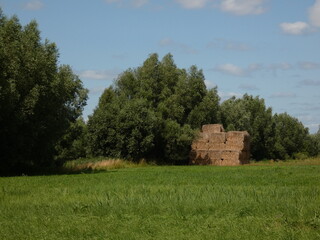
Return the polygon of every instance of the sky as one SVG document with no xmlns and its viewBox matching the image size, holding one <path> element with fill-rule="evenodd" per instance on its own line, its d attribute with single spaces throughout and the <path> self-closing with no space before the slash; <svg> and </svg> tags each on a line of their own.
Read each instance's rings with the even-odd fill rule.
<svg viewBox="0 0 320 240">
<path fill-rule="evenodd" d="M 245 93 L 263 98 L 267 107 L 271 107 L 274 113 L 287 113 L 298 119 L 314 134 L 319 128 L 320 122 L 320 0 L 89 0 L 0 0 L 0 6 L 6 16 L 17 15 L 23 26 L 35 19 L 38 23 L 43 41 L 47 39 L 57 44 L 60 53 L 59 64 L 68 64 L 83 82 L 84 86 L 89 89 L 88 103 L 84 111 L 85 120 L 93 112 L 104 89 L 111 85 L 120 73 L 129 68 L 137 68 L 153 53 L 157 53 L 160 59 L 168 53 L 172 54 L 178 68 L 187 68 L 194 65 L 203 70 L 208 88 L 217 86 L 221 102 L 233 96 L 240 97 Z"/>
</svg>

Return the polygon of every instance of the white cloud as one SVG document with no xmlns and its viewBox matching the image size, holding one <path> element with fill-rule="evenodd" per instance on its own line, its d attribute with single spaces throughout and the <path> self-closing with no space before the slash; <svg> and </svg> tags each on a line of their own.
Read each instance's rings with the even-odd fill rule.
<svg viewBox="0 0 320 240">
<path fill-rule="evenodd" d="M 294 65 L 293 65 L 289 63 L 284 62 L 282 63 L 277 63 L 271 64 L 267 66 L 266 65 L 266 70 L 271 71 L 275 77 L 276 77 L 279 70 L 284 71 L 290 70 L 295 68 Z"/>
<path fill-rule="evenodd" d="M 176 2 L 182 6 L 183 8 L 190 9 L 195 9 L 204 8 L 206 5 L 208 1 L 209 0 L 175 0 L 175 2 Z"/>
<path fill-rule="evenodd" d="M 240 77 L 249 76 L 250 76 L 252 72 L 259 70 L 262 68 L 261 65 L 257 64 L 252 64 L 250 65 L 246 68 L 242 68 L 233 64 L 227 63 L 228 64 L 217 65 L 213 70 L 227 74 Z"/>
<path fill-rule="evenodd" d="M 215 70 L 221 72 L 232 75 L 237 76 L 245 76 L 246 74 L 245 70 L 240 67 L 237 66 L 232 64 L 223 64 L 215 67 Z"/>
<path fill-rule="evenodd" d="M 240 98 L 244 95 L 243 94 L 234 92 L 226 92 L 218 91 L 218 94 L 222 101 L 226 100 L 232 97 Z"/>
<path fill-rule="evenodd" d="M 320 0 L 316 0 L 314 5 L 309 9 L 309 18 L 310 24 L 316 27 L 320 27 Z"/>
<path fill-rule="evenodd" d="M 101 86 L 97 87 L 91 88 L 89 90 L 89 94 L 97 95 L 95 94 L 100 95 L 104 92 L 104 91 L 106 88 L 105 86 Z"/>
<path fill-rule="evenodd" d="M 31 0 L 24 4 L 24 9 L 29 10 L 38 10 L 44 7 L 44 5 L 42 1 L 40 0 Z"/>
<path fill-rule="evenodd" d="M 301 69 L 307 70 L 311 70 L 320 69 L 320 63 L 313 62 L 309 62 L 308 61 L 304 62 L 299 62 L 298 65 Z"/>
<path fill-rule="evenodd" d="M 307 34 L 313 31 L 309 24 L 305 22 L 298 21 L 298 22 L 291 23 L 285 22 L 280 24 L 280 27 L 285 34 L 296 35 L 300 35 Z"/>
<path fill-rule="evenodd" d="M 97 80 L 112 80 L 116 78 L 118 74 L 118 71 L 112 70 L 98 71 L 100 70 L 84 70 L 86 71 L 82 71 L 78 72 L 79 77 L 84 79 Z"/>
<path fill-rule="evenodd" d="M 273 93 L 271 96 L 271 98 L 293 98 L 297 96 L 295 93 L 287 92 L 276 92 L 278 93 Z"/>
<path fill-rule="evenodd" d="M 316 29 L 320 27 L 320 0 L 315 0 L 315 2 L 313 6 L 309 8 L 309 22 L 304 22 L 300 21 L 294 22 L 285 22 L 280 24 L 280 27 L 284 33 L 292 35 L 302 35 L 315 32 L 318 30 Z"/>
<path fill-rule="evenodd" d="M 132 7 L 133 5 L 136 9 L 137 8 L 141 7 L 147 4 L 149 0 L 133 0 L 132 3 Z"/>
<path fill-rule="evenodd" d="M 243 84 L 239 85 L 239 88 L 244 90 L 251 91 L 259 90 L 255 85 L 249 84 Z"/>
<path fill-rule="evenodd" d="M 280 63 L 272 64 L 268 67 L 269 69 L 274 71 L 281 70 L 289 70 L 293 68 L 293 66 L 289 63 L 288 63 L 282 62 L 284 63 Z"/>
<path fill-rule="evenodd" d="M 222 11 L 229 12 L 236 15 L 257 15 L 261 14 L 267 10 L 263 6 L 265 0 L 221 0 L 221 3 L 220 7 Z"/>
<path fill-rule="evenodd" d="M 217 38 L 207 44 L 207 47 L 210 48 L 220 48 L 225 50 L 240 51 L 247 51 L 251 50 L 251 47 L 244 43 L 239 42 L 235 41 L 231 41 L 226 39 L 221 38 Z"/>
<path fill-rule="evenodd" d="M 207 80 L 205 80 L 206 87 L 209 89 L 213 88 L 217 86 L 214 82 Z"/>
<path fill-rule="evenodd" d="M 320 86 L 320 80 L 315 80 L 305 79 L 307 80 L 303 80 L 299 82 L 299 86 Z"/>
<path fill-rule="evenodd" d="M 159 43 L 160 46 L 169 46 L 173 44 L 174 44 L 173 40 L 169 38 L 163 38 L 165 39 L 161 39 Z"/>
<path fill-rule="evenodd" d="M 111 4 L 116 4 L 120 7 L 130 7 L 139 8 L 145 5 L 150 1 L 148 0 L 105 0 L 106 3 Z"/>
<path fill-rule="evenodd" d="M 313 123 L 305 125 L 309 130 L 310 133 L 318 133 L 316 132 L 320 130 L 320 122 L 318 123 Z"/>
<path fill-rule="evenodd" d="M 170 48 L 174 50 L 177 50 L 183 53 L 188 54 L 195 54 L 198 52 L 195 49 L 183 43 L 174 41 L 170 38 L 165 38 L 159 41 L 159 45 L 162 47 L 166 47 Z"/>
</svg>

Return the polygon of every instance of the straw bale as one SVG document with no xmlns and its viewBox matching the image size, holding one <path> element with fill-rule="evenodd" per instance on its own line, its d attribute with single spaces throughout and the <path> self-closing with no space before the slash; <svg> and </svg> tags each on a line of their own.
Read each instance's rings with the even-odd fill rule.
<svg viewBox="0 0 320 240">
<path fill-rule="evenodd" d="M 230 141 L 247 141 L 249 140 L 249 136 L 248 132 L 244 131 L 230 131 L 226 133 L 226 139 Z"/>
<path fill-rule="evenodd" d="M 199 139 L 197 140 L 196 140 L 192 143 L 191 148 L 194 149 L 207 149 L 209 148 L 208 141 L 209 140 Z"/>
<path fill-rule="evenodd" d="M 242 163 L 238 160 L 240 159 L 234 158 L 232 159 L 223 159 L 220 164 L 220 165 L 225 166 L 234 166 L 239 165 Z"/>
<path fill-rule="evenodd" d="M 208 155 L 208 152 L 204 150 L 198 150 L 196 156 L 193 160 L 194 164 L 201 165 L 207 165 L 211 163 L 210 159 Z"/>
<path fill-rule="evenodd" d="M 210 134 L 206 132 L 200 132 L 199 135 L 199 139 L 209 139 L 210 138 Z"/>
<path fill-rule="evenodd" d="M 250 158 L 250 141 L 249 134 L 246 132 L 234 131 L 225 133 L 222 125 L 218 124 L 210 124 L 208 125 L 203 125 L 202 130 L 197 139 L 193 142 L 192 147 L 190 154 L 190 164 L 207 165 L 209 164 L 214 165 L 238 165 L 248 163 Z"/>
<path fill-rule="evenodd" d="M 221 159 L 221 155 L 222 151 L 216 150 L 210 150 L 208 151 L 209 155 L 210 158 L 215 160 L 219 160 Z"/>
<path fill-rule="evenodd" d="M 203 125 L 202 128 L 202 132 L 213 133 L 225 132 L 224 131 L 224 129 L 222 125 L 220 124 L 206 124 L 208 125 Z"/>
<path fill-rule="evenodd" d="M 196 149 L 203 150 L 208 150 L 209 148 L 209 144 L 207 143 L 199 143 L 196 145 Z"/>
<path fill-rule="evenodd" d="M 248 144 L 244 142 L 233 142 L 227 141 L 225 145 L 226 145 L 225 148 L 227 150 L 233 150 L 233 151 L 237 150 L 239 151 L 244 150 L 248 150 L 249 148 L 249 144 Z"/>
<path fill-rule="evenodd" d="M 226 148 L 226 144 L 222 143 L 209 143 L 209 150 L 218 150 L 222 151 L 220 150 L 225 150 Z"/>
<path fill-rule="evenodd" d="M 211 133 L 210 135 L 209 142 L 216 143 L 225 143 L 226 139 L 226 133 L 224 132 L 220 132 L 222 133 Z"/>
<path fill-rule="evenodd" d="M 225 150 L 227 151 L 223 151 L 221 155 L 221 158 L 224 159 L 239 159 L 240 155 L 240 151 L 231 151 L 227 150 L 229 151 Z"/>
</svg>

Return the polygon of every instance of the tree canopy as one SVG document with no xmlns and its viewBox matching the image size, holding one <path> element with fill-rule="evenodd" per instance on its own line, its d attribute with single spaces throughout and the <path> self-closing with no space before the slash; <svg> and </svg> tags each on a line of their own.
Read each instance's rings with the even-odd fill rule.
<svg viewBox="0 0 320 240">
<path fill-rule="evenodd" d="M 177 164 L 187 162 L 191 144 L 196 132 L 203 124 L 219 121 L 219 99 L 216 88 L 207 91 L 204 81 L 204 74 L 196 66 L 192 66 L 187 70 L 177 68 L 170 53 L 160 61 L 157 54 L 151 54 L 139 68 L 129 69 L 120 74 L 112 86 L 106 89 L 102 95 L 98 106 L 89 119 L 88 126 L 89 148 L 92 155 L 105 155 L 135 160 L 142 158 L 150 158 Z"/>
<path fill-rule="evenodd" d="M 157 54 L 151 54 L 140 67 L 126 70 L 117 78 L 112 86 L 106 89 L 100 98 L 99 104 L 88 121 L 88 134 L 89 152 L 93 155 L 99 155 L 137 160 L 141 158 L 149 158 L 175 164 L 186 163 L 188 158 L 191 143 L 203 124 L 222 123 L 227 130 L 248 131 L 251 137 L 251 158 L 258 160 L 269 158 L 284 159 L 298 156 L 297 154 L 302 152 L 308 155 L 315 155 L 319 153 L 318 148 L 313 147 L 318 138 L 314 136 L 310 136 L 307 129 L 296 119 L 286 113 L 273 115 L 271 107 L 266 107 L 264 99 L 246 94 L 241 98 L 233 97 L 221 103 L 217 91 L 217 87 L 207 90 L 205 83 L 205 78 L 202 71 L 195 66 L 191 66 L 188 70 L 177 68 L 170 53 L 160 61 Z"/>
<path fill-rule="evenodd" d="M 47 167 L 54 164 L 53 159 L 57 142 L 70 126 L 81 114 L 87 98 L 87 90 L 83 88 L 82 82 L 72 71 L 68 65 L 58 65 L 58 59 L 59 55 L 56 45 L 46 40 L 42 43 L 37 23 L 33 21 L 23 27 L 16 16 L 8 18 L 0 10 L 0 125 L 0 151 L 1 155 L 0 170 L 17 172 L 36 167 Z"/>
</svg>

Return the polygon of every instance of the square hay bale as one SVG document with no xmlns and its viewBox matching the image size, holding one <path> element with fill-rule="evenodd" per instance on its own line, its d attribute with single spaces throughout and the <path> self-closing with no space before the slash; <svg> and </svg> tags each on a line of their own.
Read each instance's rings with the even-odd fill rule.
<svg viewBox="0 0 320 240">
<path fill-rule="evenodd" d="M 231 131 L 227 132 L 226 136 L 227 140 L 232 141 L 245 141 L 249 139 L 249 135 L 248 132 L 244 131 Z"/>
<path fill-rule="evenodd" d="M 196 149 L 199 150 L 208 150 L 209 148 L 209 144 L 207 143 L 199 143 L 196 145 Z"/>
<path fill-rule="evenodd" d="M 228 150 L 222 152 L 221 158 L 225 159 L 238 158 L 240 157 L 240 151 L 231 151 L 229 150 L 227 151 Z"/>
<path fill-rule="evenodd" d="M 207 144 L 209 145 L 209 150 L 218 150 L 222 151 L 226 149 L 226 144 L 222 143 L 211 143 Z"/>
<path fill-rule="evenodd" d="M 211 159 L 211 165 L 220 166 L 221 164 L 221 159 Z"/>
<path fill-rule="evenodd" d="M 207 165 L 211 163 L 208 153 L 208 151 L 203 150 L 199 150 L 197 151 L 196 152 L 196 156 L 194 160 L 190 160 L 195 164 L 200 165 Z"/>
<path fill-rule="evenodd" d="M 213 133 L 225 132 L 224 131 L 224 129 L 222 125 L 220 124 L 206 124 L 208 125 L 203 125 L 202 128 L 202 132 Z"/>
<path fill-rule="evenodd" d="M 225 143 L 226 141 L 226 133 L 224 132 L 220 132 L 222 133 L 211 133 L 209 138 L 209 142 L 212 143 Z"/>
<path fill-rule="evenodd" d="M 221 155 L 222 151 L 216 150 L 210 150 L 208 151 L 210 159 L 213 160 L 221 160 Z"/>
<path fill-rule="evenodd" d="M 198 139 L 209 139 L 210 138 L 210 134 L 206 132 L 200 132 L 198 136 Z"/>
<path fill-rule="evenodd" d="M 248 144 L 247 144 L 244 142 L 236 142 L 228 141 L 227 140 L 225 149 L 228 150 L 235 151 L 239 151 L 246 150 L 248 148 Z"/>
<path fill-rule="evenodd" d="M 232 159 L 224 159 L 221 161 L 221 165 L 224 166 L 236 166 L 241 164 L 242 163 L 238 160 L 240 159 L 234 158 Z"/>
<path fill-rule="evenodd" d="M 200 139 L 193 141 L 193 142 L 191 146 L 192 149 L 207 149 L 209 148 L 208 141 L 209 140 Z"/>
<path fill-rule="evenodd" d="M 226 165 L 230 166 L 244 164 L 249 162 L 250 158 L 250 141 L 249 134 L 244 131 L 233 131 L 225 133 L 222 125 L 218 124 L 209 124 L 207 125 L 203 125 L 202 130 L 198 137 L 192 144 L 192 149 L 189 156 L 190 164 L 207 165 Z"/>
</svg>

